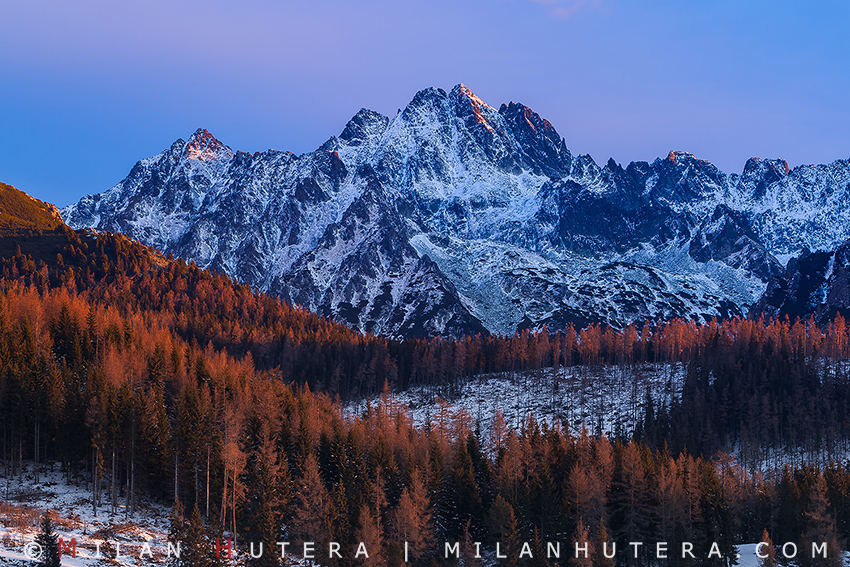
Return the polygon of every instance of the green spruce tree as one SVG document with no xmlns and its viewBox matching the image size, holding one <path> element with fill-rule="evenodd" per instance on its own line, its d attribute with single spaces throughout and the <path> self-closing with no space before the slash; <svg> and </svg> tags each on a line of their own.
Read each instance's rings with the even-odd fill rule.
<svg viewBox="0 0 850 567">
<path fill-rule="evenodd" d="M 53 529 L 53 523 L 49 516 L 49 512 L 45 511 L 42 519 L 41 530 L 36 538 L 36 542 L 41 546 L 42 552 L 41 563 L 47 567 L 60 567 L 61 563 L 58 540 L 58 536 Z"/>
</svg>

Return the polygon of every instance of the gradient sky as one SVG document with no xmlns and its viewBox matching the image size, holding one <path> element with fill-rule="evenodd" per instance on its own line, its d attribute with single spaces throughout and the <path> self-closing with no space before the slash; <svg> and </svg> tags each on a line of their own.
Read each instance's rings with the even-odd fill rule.
<svg viewBox="0 0 850 567">
<path fill-rule="evenodd" d="M 120 0 L 0 0 L 0 180 L 60 206 L 110 187 L 125 177 L 135 161 L 155 154 L 202 126 L 234 149 L 257 151 L 273 148 L 307 153 L 338 132 L 358 109 L 365 106 L 391 116 L 410 101 L 417 90 L 434 85 L 447 90 L 461 81 L 492 106 L 513 100 L 526 104 L 554 124 L 573 153 L 590 153 L 597 162 L 651 160 L 674 149 L 691 152 L 729 172 L 739 172 L 750 156 L 785 158 L 792 166 L 850 158 L 850 1 L 678 0 L 362 0 L 355 2 L 336 0 Z"/>
</svg>

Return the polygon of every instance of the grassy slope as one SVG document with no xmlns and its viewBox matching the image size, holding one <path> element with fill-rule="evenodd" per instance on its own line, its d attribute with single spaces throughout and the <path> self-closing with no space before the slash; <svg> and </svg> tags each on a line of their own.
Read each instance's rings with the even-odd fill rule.
<svg viewBox="0 0 850 567">
<path fill-rule="evenodd" d="M 0 234 L 7 235 L 18 233 L 25 231 L 48 231 L 64 225 L 58 211 L 54 206 L 35 199 L 10 185 L 0 183 Z"/>
<path fill-rule="evenodd" d="M 31 256 L 35 259 L 51 262 L 56 259 L 56 254 L 62 251 L 67 239 L 61 235 L 73 232 L 63 221 L 55 206 L 36 199 L 8 184 L 0 183 L 0 257 L 9 257 L 14 256 L 19 246 L 22 254 Z"/>
</svg>

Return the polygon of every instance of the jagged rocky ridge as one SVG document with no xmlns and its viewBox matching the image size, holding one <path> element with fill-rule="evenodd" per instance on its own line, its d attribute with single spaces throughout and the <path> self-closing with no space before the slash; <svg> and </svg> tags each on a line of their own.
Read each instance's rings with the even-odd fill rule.
<svg viewBox="0 0 850 567">
<path fill-rule="evenodd" d="M 67 223 L 123 233 L 216 270 L 361 329 L 391 337 L 513 332 L 518 328 L 561 327 L 598 321 L 621 326 L 633 321 L 681 316 L 702 320 L 745 313 L 760 297 L 769 279 L 783 273 L 783 262 L 804 248 L 830 248 L 850 236 L 850 161 L 789 169 L 785 161 L 750 159 L 741 175 L 727 174 L 685 152 L 671 152 L 666 159 L 631 163 L 625 168 L 611 160 L 601 167 L 588 155 L 573 156 L 551 124 L 520 103 L 490 107 L 462 84 L 447 92 L 433 87 L 421 91 L 393 119 L 363 108 L 342 130 L 315 151 L 300 156 L 273 150 L 251 154 L 233 151 L 202 129 L 156 156 L 138 162 L 126 179 L 102 194 L 87 196 L 62 211 Z"/>
</svg>

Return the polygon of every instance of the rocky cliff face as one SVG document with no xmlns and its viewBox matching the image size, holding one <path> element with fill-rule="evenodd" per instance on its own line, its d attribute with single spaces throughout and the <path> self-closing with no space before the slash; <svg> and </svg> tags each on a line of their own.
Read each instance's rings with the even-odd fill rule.
<svg viewBox="0 0 850 567">
<path fill-rule="evenodd" d="M 518 102 L 491 107 L 461 84 L 448 92 L 434 88 L 422 90 L 392 119 L 363 108 L 341 131 L 315 151 L 299 156 L 286 152 L 235 153 L 203 129 L 156 156 L 140 161 L 117 186 L 62 210 L 69 225 L 121 232 L 219 271 L 366 331 L 394 337 L 514 332 L 518 328 L 605 322 L 619 327 L 633 321 L 680 316 L 701 319 L 745 313 L 760 297 L 769 279 L 782 273 L 782 263 L 800 250 L 833 247 L 850 235 L 850 161 L 789 169 L 783 161 L 750 159 L 741 175 L 727 174 L 685 152 L 671 152 L 666 158 L 620 166 L 612 160 L 600 167 L 588 156 L 573 156 L 552 124 Z"/>
<path fill-rule="evenodd" d="M 773 277 L 769 280 L 765 294 L 753 306 L 750 311 L 750 316 L 754 318 L 762 317 L 782 318 L 787 317 L 791 320 L 813 316 L 817 323 L 827 323 L 839 314 L 846 318 L 850 315 L 850 239 L 832 251 L 811 252 L 806 250 L 799 256 L 791 259 L 783 273 Z"/>
</svg>

